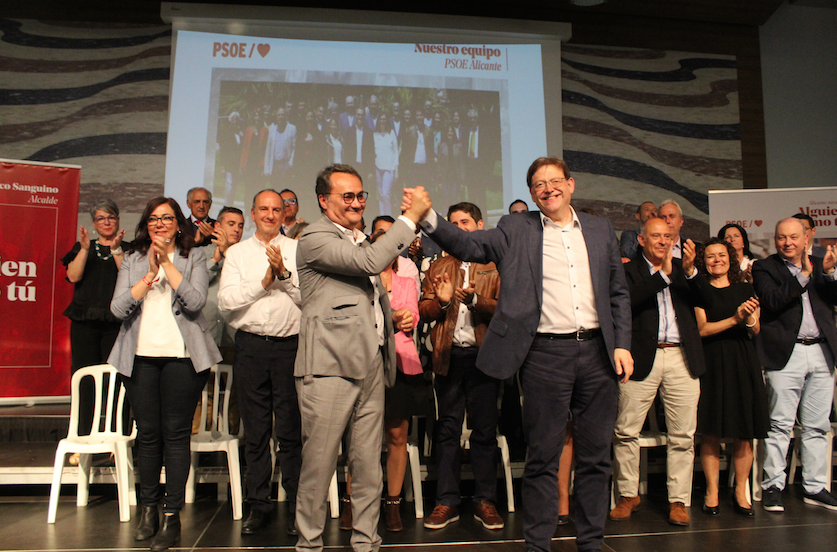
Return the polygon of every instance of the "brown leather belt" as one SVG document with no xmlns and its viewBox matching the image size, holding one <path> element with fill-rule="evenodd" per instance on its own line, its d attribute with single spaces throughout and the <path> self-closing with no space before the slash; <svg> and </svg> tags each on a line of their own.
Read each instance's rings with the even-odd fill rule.
<svg viewBox="0 0 837 552">
<path fill-rule="evenodd" d="M 680 343 L 674 343 L 662 342 L 664 343 L 659 343 L 657 344 L 657 348 L 663 349 L 665 348 L 669 348 L 680 347 Z"/>
</svg>

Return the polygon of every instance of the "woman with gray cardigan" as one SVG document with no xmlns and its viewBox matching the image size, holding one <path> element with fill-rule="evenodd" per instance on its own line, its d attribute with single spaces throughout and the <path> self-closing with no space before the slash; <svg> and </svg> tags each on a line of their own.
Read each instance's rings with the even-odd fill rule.
<svg viewBox="0 0 837 552">
<path fill-rule="evenodd" d="M 211 366 L 221 360 L 221 356 L 208 331 L 208 325 L 201 312 L 206 300 L 208 277 L 205 255 L 201 248 L 195 248 L 190 226 L 174 199 L 159 197 L 148 202 L 137 227 L 136 236 L 121 265 L 110 310 L 123 324 L 108 360 L 122 374 L 137 424 L 138 461 L 140 477 L 140 519 L 134 538 L 139 541 L 153 538 L 150 549 L 161 552 L 180 542 L 180 512 L 185 500 L 185 489 L 190 463 L 190 438 L 192 417 Z M 158 485 L 164 461 L 166 468 L 165 496 Z M 161 527 L 157 505 L 163 501 L 163 522 Z"/>
</svg>

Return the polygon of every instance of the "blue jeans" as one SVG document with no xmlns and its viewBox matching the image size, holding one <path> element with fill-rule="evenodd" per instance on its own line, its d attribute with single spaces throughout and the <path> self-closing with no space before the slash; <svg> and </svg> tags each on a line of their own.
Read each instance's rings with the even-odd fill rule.
<svg viewBox="0 0 837 552">
<path fill-rule="evenodd" d="M 834 394 L 833 361 L 826 358 L 822 345 L 808 345 L 796 344 L 788 362 L 782 370 L 767 372 L 767 390 L 771 421 L 765 445 L 766 451 L 762 488 L 767 489 L 774 486 L 784 490 L 787 452 L 797 413 L 801 427 L 801 447 L 803 474 L 803 488 L 806 493 L 813 494 L 823 489 L 831 490 L 826 475 L 832 452 L 827 449 L 826 433 L 830 430 L 829 416 Z"/>
</svg>

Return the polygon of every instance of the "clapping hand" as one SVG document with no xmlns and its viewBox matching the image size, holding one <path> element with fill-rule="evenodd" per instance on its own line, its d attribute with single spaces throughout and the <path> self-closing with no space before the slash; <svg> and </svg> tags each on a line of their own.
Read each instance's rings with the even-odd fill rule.
<svg viewBox="0 0 837 552">
<path fill-rule="evenodd" d="M 79 229 L 79 241 L 81 248 L 85 250 L 85 251 L 89 250 L 91 243 L 88 231 L 82 226 Z"/>
<path fill-rule="evenodd" d="M 195 243 L 201 243 L 214 234 L 213 226 L 203 221 L 197 221 L 198 227 L 196 232 L 195 239 Z"/>
<path fill-rule="evenodd" d="M 696 245 L 691 239 L 687 239 L 682 247 L 682 265 L 685 273 L 688 277 L 692 274 L 694 267 L 694 263 L 696 256 Z"/>
<path fill-rule="evenodd" d="M 470 305 L 472 301 L 475 294 L 475 282 L 476 281 L 472 280 L 468 283 L 468 287 L 462 288 L 457 288 L 454 293 L 455 296 L 458 301 L 466 305 Z"/>
<path fill-rule="evenodd" d="M 397 331 L 401 331 L 410 332 L 414 327 L 414 321 L 412 313 L 407 309 L 402 309 L 392 313 L 393 322 Z"/>
<path fill-rule="evenodd" d="M 745 322 L 752 315 L 755 319 L 755 314 L 759 306 L 759 299 L 752 297 L 746 301 L 739 305 L 734 316 L 737 323 Z"/>
<path fill-rule="evenodd" d="M 437 298 L 441 304 L 449 304 L 454 294 L 454 286 L 448 274 L 445 273 L 442 275 L 434 277 L 431 281 L 432 288 Z"/>
</svg>

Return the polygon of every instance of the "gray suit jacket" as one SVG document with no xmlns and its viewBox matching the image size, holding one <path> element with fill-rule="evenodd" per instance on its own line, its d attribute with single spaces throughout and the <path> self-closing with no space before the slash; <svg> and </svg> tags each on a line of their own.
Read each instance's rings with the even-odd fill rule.
<svg viewBox="0 0 837 552">
<path fill-rule="evenodd" d="M 385 325 L 384 364 L 386 385 L 391 386 L 395 381 L 396 362 L 391 313 L 387 294 L 378 276 L 415 237 L 415 232 L 399 219 L 389 231 L 373 244 L 367 242 L 355 247 L 327 217 L 323 217 L 306 228 L 299 240 L 297 262 L 302 300 L 302 311 L 295 376 L 302 377 L 309 375 L 336 376 L 354 379 L 366 379 L 378 348 L 378 337 L 375 320 L 374 289 L 369 277 L 374 275 L 380 295 Z"/>
<path fill-rule="evenodd" d="M 488 375 L 502 379 L 512 376 L 524 362 L 535 336 L 540 319 L 543 296 L 543 229 L 540 211 L 502 216 L 497 228 L 469 233 L 461 230 L 439 217 L 438 227 L 430 236 L 449 253 L 462 260 L 482 263 L 495 262 L 500 273 L 501 286 L 497 307 L 478 354 L 477 366 Z M 614 231 L 608 219 L 577 213 L 586 245 L 599 322 L 612 364 L 614 347 L 630 350 L 632 317 L 629 292 Z"/>
<path fill-rule="evenodd" d="M 181 272 L 183 279 L 177 290 L 172 290 L 171 299 L 173 315 L 183 338 L 195 371 L 200 372 L 221 361 L 222 357 L 209 332 L 209 325 L 201 313 L 206 301 L 208 277 L 205 253 L 202 248 L 192 248 L 187 259 L 181 256 L 179 250 L 175 250 L 174 265 Z M 123 322 L 115 344 L 107 360 L 122 374 L 131 377 L 139 333 L 143 301 L 134 299 L 131 293 L 131 287 L 140 281 L 148 273 L 148 256 L 133 252 L 122 259 L 110 311 Z"/>
</svg>

